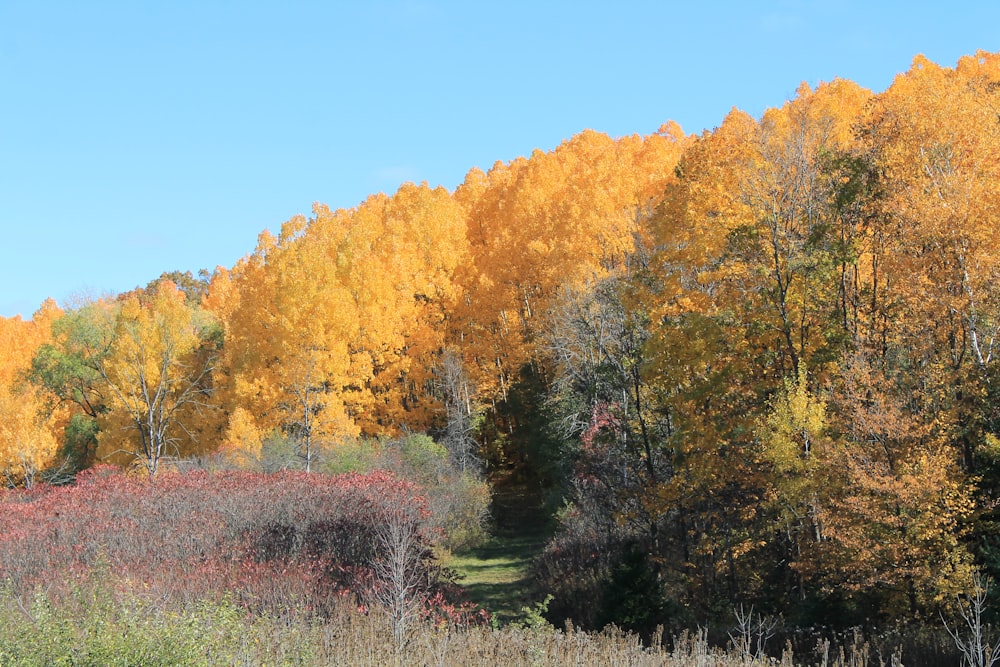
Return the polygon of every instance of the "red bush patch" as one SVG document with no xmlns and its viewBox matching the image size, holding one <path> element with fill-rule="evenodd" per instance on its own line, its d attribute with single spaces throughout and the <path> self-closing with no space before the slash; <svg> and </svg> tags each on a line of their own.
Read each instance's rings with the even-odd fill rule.
<svg viewBox="0 0 1000 667">
<path fill-rule="evenodd" d="M 387 522 L 405 522 L 416 537 L 416 548 L 409 556 L 421 587 L 413 592 L 432 614 L 454 620 L 458 608 L 446 596 L 452 589 L 432 557 L 426 498 L 417 486 L 383 471 L 332 476 L 291 472 L 268 474 L 245 472 L 162 474 L 153 481 L 124 475 L 103 465 L 81 474 L 76 485 L 0 492 L 0 575 L 21 594 L 41 585 L 59 588 L 104 569 L 125 585 L 180 602 L 229 595 L 251 610 L 272 613 L 321 613 L 345 594 L 355 594 L 362 600 L 378 598 L 380 566 L 387 557 L 378 538 Z"/>
</svg>

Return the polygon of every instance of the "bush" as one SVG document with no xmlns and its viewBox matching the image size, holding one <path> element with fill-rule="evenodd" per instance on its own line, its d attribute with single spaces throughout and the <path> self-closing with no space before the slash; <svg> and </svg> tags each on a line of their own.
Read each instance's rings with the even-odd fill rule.
<svg viewBox="0 0 1000 667">
<path fill-rule="evenodd" d="M 394 439 L 347 439 L 333 443 L 329 442 L 316 444 L 312 470 L 334 475 L 353 473 L 365 474 L 378 470 L 390 471 L 400 478 L 416 483 L 423 491 L 430 514 L 429 525 L 440 532 L 438 540 L 440 546 L 452 550 L 476 547 L 486 540 L 491 493 L 489 484 L 473 469 L 462 470 L 456 465 L 447 449 L 425 434 L 412 434 Z M 256 470 L 271 473 L 302 470 L 303 464 L 295 438 L 276 433 L 265 440 L 259 459 L 250 461 L 220 454 L 190 464 L 208 469 L 227 469 L 251 467 Z"/>
<path fill-rule="evenodd" d="M 271 475 L 231 471 L 216 473 L 164 473 L 152 481 L 99 467 L 81 474 L 76 485 L 4 492 L 0 497 L 0 579 L 8 581 L 13 592 L 23 596 L 44 583 L 62 595 L 74 581 L 86 580 L 95 566 L 103 564 L 131 586 L 140 586 L 163 599 L 184 603 L 227 598 L 256 613 L 319 614 L 334 606 L 347 591 L 363 597 L 377 592 L 381 562 L 390 555 L 377 548 L 379 531 L 390 517 L 409 522 L 414 546 L 410 558 L 421 587 L 409 592 L 422 600 L 447 599 L 452 589 L 432 557 L 435 535 L 426 499 L 417 486 L 385 471 L 337 476 L 286 472 Z"/>
<path fill-rule="evenodd" d="M 545 624 L 537 613 L 529 627 L 449 626 L 432 619 L 415 622 L 401 651 L 385 639 L 391 632 L 391 618 L 377 610 L 361 611 L 352 599 L 345 597 L 324 617 L 250 615 L 227 599 L 184 604 L 160 600 L 143 589 L 122 588 L 114 575 L 108 572 L 102 584 L 78 587 L 69 596 L 57 596 L 41 587 L 22 600 L 8 587 L 0 591 L 0 666 L 81 665 L 85 667 L 139 665 L 178 665 L 186 667 L 280 665 L 319 666 L 334 665 L 450 665 L 487 664 L 500 666 L 545 665 L 595 665 L 740 667 L 750 664 L 742 654 L 710 647 L 707 632 L 683 633 L 664 642 L 657 636 L 645 646 L 637 635 L 612 628 L 593 634 L 568 627 L 563 632 Z M 936 661 L 923 655 L 900 659 L 899 650 L 880 646 L 857 633 L 834 642 L 813 635 L 811 644 L 793 656 L 787 647 L 779 660 L 760 661 L 753 664 L 849 666 L 885 664 L 958 665 L 959 656 L 954 653 Z"/>
<path fill-rule="evenodd" d="M 487 539 L 486 526 L 490 508 L 491 494 L 489 484 L 472 471 L 462 471 L 454 464 L 448 450 L 428 436 L 421 434 L 412 434 L 402 438 L 377 441 L 360 440 L 341 444 L 327 452 L 322 469 L 331 472 L 369 472 L 375 470 L 389 471 L 398 477 L 416 483 L 424 492 L 430 514 L 429 524 L 440 533 L 439 544 L 446 549 L 455 550 L 476 547 Z"/>
<path fill-rule="evenodd" d="M 627 536 L 621 528 L 613 524 L 607 525 L 599 521 L 600 514 L 587 511 L 576 505 L 570 505 L 558 514 L 559 527 L 556 533 L 548 542 L 535 564 L 535 574 L 543 590 L 553 593 L 554 600 L 549 609 L 549 618 L 558 625 L 570 617 L 577 626 L 589 629 L 599 629 L 605 618 L 600 605 L 611 584 L 615 567 L 621 560 Z"/>
</svg>

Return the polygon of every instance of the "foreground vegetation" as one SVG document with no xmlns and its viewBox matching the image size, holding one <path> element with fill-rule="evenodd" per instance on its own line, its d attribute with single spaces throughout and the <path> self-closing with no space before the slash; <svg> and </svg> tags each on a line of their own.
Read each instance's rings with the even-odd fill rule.
<svg viewBox="0 0 1000 667">
<path fill-rule="evenodd" d="M 295 613 L 284 616 L 248 616 L 244 609 L 226 602 L 202 603 L 179 609 L 162 605 L 152 598 L 104 590 L 76 590 L 69 599 L 54 603 L 43 594 L 25 604 L 8 594 L 0 602 L 0 664 L 48 666 L 62 664 L 85 665 L 396 665 L 425 664 L 429 665 L 628 664 L 667 664 L 658 652 L 644 650 L 636 639 L 613 633 L 594 637 L 581 633 L 557 634 L 549 631 L 509 628 L 502 630 L 457 628 L 423 624 L 410 630 L 401 648 L 393 645 L 391 619 L 378 612 L 362 614 L 349 601 L 335 607 L 325 618 L 304 618 Z"/>
<path fill-rule="evenodd" d="M 784 665 L 878 665 L 905 658 L 908 665 L 952 665 L 959 655 L 945 632 L 902 630 L 874 635 L 828 629 L 805 632 L 783 627 L 778 619 L 741 609 L 728 626 L 641 635 L 607 627 L 601 632 L 582 631 L 569 622 L 557 629 L 546 618 L 552 595 L 543 597 L 533 570 L 543 543 L 536 524 L 524 536 L 503 528 L 498 536 L 445 558 L 468 578 L 458 581 L 434 554 L 449 554 L 444 523 L 428 509 L 426 491 L 381 469 L 362 474 L 209 472 L 163 473 L 153 481 L 101 466 L 81 475 L 74 485 L 5 492 L 0 499 L 0 577 L 0 665 L 566 665 L 749 665 L 772 660 Z M 490 605 L 494 614 L 470 602 L 469 597 Z"/>
<path fill-rule="evenodd" d="M 393 618 L 380 610 L 360 611 L 356 602 L 346 597 L 320 615 L 303 613 L 299 607 L 257 615 L 228 598 L 177 603 L 125 585 L 104 571 L 99 584 L 87 578 L 59 594 L 39 588 L 33 595 L 16 594 L 8 587 L 0 593 L 0 665 L 50 667 L 54 665 L 115 666 L 236 666 L 421 665 L 544 666 L 579 665 L 693 667 L 744 667 L 753 664 L 853 667 L 884 665 L 956 665 L 958 656 L 935 638 L 907 645 L 915 661 L 905 660 L 901 636 L 868 643 L 859 633 L 829 640 L 813 635 L 811 645 L 793 653 L 791 645 L 767 647 L 778 655 L 770 660 L 751 643 L 745 648 L 729 639 L 727 649 L 713 647 L 706 632 L 692 632 L 650 643 L 613 628 L 592 634 L 569 627 L 561 631 L 543 623 L 513 624 L 499 628 L 422 621 L 411 626 L 399 644 L 393 643 Z"/>
</svg>

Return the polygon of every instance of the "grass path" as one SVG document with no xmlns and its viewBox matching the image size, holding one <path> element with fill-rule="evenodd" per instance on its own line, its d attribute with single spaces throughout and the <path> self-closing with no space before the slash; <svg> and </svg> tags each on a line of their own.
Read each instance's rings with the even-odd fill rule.
<svg viewBox="0 0 1000 667">
<path fill-rule="evenodd" d="M 463 578 L 458 582 L 467 592 L 471 600 L 490 611 L 501 625 L 523 619 L 522 607 L 531 607 L 543 598 L 531 575 L 531 566 L 551 533 L 549 518 L 545 512 L 540 489 L 529 482 L 502 480 L 496 483 L 493 502 L 494 536 L 485 544 L 469 551 L 453 554 L 446 564 Z"/>
</svg>

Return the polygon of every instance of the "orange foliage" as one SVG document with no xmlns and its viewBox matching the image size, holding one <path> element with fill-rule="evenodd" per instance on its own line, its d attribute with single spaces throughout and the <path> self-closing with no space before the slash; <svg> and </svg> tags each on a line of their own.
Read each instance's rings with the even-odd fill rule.
<svg viewBox="0 0 1000 667">
<path fill-rule="evenodd" d="M 263 233 L 256 252 L 238 264 L 230 276 L 219 277 L 209 293 L 209 303 L 222 317 L 226 331 L 225 371 L 228 375 L 230 434 L 256 432 L 251 441 L 281 429 L 312 444 L 363 433 L 393 433 L 404 424 L 419 429 L 429 423 L 433 403 L 426 390 L 433 364 L 443 345 L 447 318 L 459 291 L 451 277 L 466 255 L 462 213 L 446 190 L 406 184 L 394 196 L 374 195 L 356 209 L 334 211 L 317 204 L 313 219 L 295 218 L 284 225 L 278 239 Z"/>
<path fill-rule="evenodd" d="M 51 341 L 51 324 L 61 313 L 50 299 L 42 305 L 31 321 L 22 321 L 20 317 L 0 318 L 0 470 L 8 483 L 25 483 L 30 485 L 38 473 L 54 462 L 58 451 L 58 434 L 67 417 L 64 410 L 54 409 L 54 398 L 47 392 L 29 382 L 27 377 L 33 356 L 40 346 Z"/>
<path fill-rule="evenodd" d="M 520 158 L 509 164 L 498 163 L 486 174 L 474 169 L 454 196 L 466 207 L 471 263 L 461 275 L 466 297 L 456 312 L 456 325 L 469 366 L 478 370 L 477 382 L 486 396 L 504 394 L 521 366 L 537 356 L 532 346 L 539 330 L 561 287 L 577 287 L 604 276 L 632 250 L 646 212 L 657 203 L 665 185 L 673 178 L 674 168 L 686 142 L 679 127 L 671 123 L 652 136 L 613 138 L 587 130 L 548 153 L 535 151 L 529 159 Z"/>
</svg>

